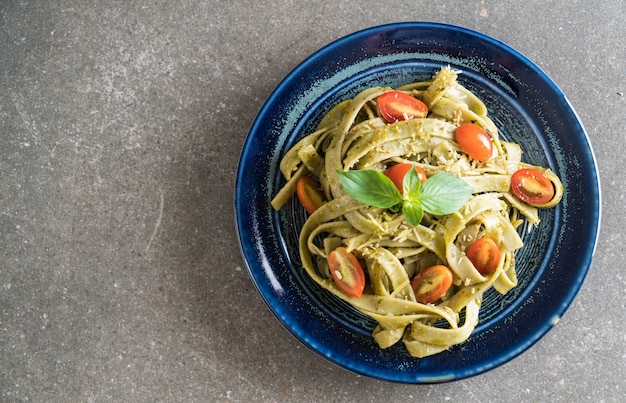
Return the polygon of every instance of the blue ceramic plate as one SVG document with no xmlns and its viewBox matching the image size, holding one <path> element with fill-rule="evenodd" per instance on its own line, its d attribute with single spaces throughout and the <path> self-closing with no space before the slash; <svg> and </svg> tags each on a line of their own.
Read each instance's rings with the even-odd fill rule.
<svg viewBox="0 0 626 403">
<path fill-rule="evenodd" d="M 281 82 L 261 109 L 245 141 L 238 169 L 235 193 L 236 221 L 240 246 L 253 282 L 271 310 L 285 327 L 306 346 L 331 362 L 362 375 L 385 380 L 408 383 L 432 383 L 456 380 L 483 373 L 514 358 L 539 340 L 562 316 L 579 290 L 590 265 L 599 229 L 600 203 L 597 169 L 587 135 L 568 101 L 551 79 L 526 57 L 505 44 L 483 34 L 454 26 L 429 23 L 399 23 L 366 29 L 333 42 L 306 59 Z M 311 131 L 332 106 L 371 85 L 396 86 L 429 78 L 444 64 L 461 71 L 459 81 L 484 100 L 504 139 L 522 143 L 525 162 L 549 167 L 559 175 L 565 186 L 564 198 L 557 208 L 541 211 L 541 224 L 535 228 L 527 225 L 519 230 L 526 246 L 516 255 L 519 286 L 504 296 L 488 292 L 483 302 L 478 326 L 467 342 L 437 355 L 422 359 L 411 358 L 401 342 L 388 349 L 381 350 L 370 335 L 375 323 L 318 287 L 301 269 L 297 252 L 297 235 L 306 215 L 295 201 L 276 213 L 269 204 L 283 182 L 278 166 L 281 157 L 296 141 Z"/>
</svg>

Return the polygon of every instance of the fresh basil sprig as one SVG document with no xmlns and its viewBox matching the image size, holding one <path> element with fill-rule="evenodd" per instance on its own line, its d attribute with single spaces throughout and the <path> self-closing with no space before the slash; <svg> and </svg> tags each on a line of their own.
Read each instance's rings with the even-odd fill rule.
<svg viewBox="0 0 626 403">
<path fill-rule="evenodd" d="M 439 173 L 430 177 L 422 185 L 415 169 L 410 169 L 403 179 L 403 193 L 400 192 L 391 180 L 381 172 L 373 170 L 361 170 L 337 171 L 344 189 L 355 200 L 373 207 L 388 208 L 394 211 L 402 211 L 409 223 L 417 226 L 421 221 L 425 211 L 435 215 L 451 214 L 463 206 L 473 193 L 473 188 L 463 180 L 449 173 Z"/>
</svg>

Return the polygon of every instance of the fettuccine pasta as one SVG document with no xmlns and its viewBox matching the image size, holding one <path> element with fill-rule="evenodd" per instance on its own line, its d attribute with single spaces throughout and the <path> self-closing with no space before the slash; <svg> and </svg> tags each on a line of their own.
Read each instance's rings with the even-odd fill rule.
<svg viewBox="0 0 626 403">
<path fill-rule="evenodd" d="M 502 140 L 482 101 L 457 81 L 458 73 L 445 66 L 428 81 L 414 83 L 394 89 L 423 101 L 428 107 L 428 116 L 416 118 L 411 117 L 390 123 L 380 115 L 376 99 L 393 89 L 384 87 L 367 88 L 352 99 L 337 104 L 320 122 L 315 131 L 302 139 L 284 155 L 279 167 L 286 181 L 271 203 L 277 211 L 290 200 L 301 177 L 310 176 L 318 182 L 325 202 L 309 216 L 301 229 L 299 240 L 300 259 L 306 274 L 322 287 L 377 322 L 372 336 L 381 348 L 387 348 L 402 340 L 412 357 L 424 357 L 441 352 L 468 339 L 477 324 L 483 292 L 492 287 L 503 295 L 516 286 L 515 251 L 524 246 L 516 228 L 525 220 L 534 225 L 539 225 L 538 208 L 551 208 L 560 201 L 563 191 L 561 181 L 550 169 L 522 163 L 522 149 L 518 144 Z M 443 172 L 459 177 L 474 189 L 471 196 L 458 211 L 444 215 L 425 213 L 419 225 L 410 224 L 401 210 L 367 206 L 347 194 L 337 171 L 370 170 L 384 172 L 392 165 L 409 163 L 421 168 L 429 178 Z M 336 284 L 330 272 L 328 258 L 340 246 L 356 257 L 362 266 L 367 280 L 362 295 L 350 296 Z M 552 184 L 555 195 L 548 201 L 532 205 L 518 198 L 511 190 L 511 175 L 523 168 L 534 169 L 544 174 Z M 452 285 L 437 301 L 430 303 L 418 302 L 411 280 L 432 265 L 445 265 L 452 273 Z M 484 162 L 476 160 L 463 151 L 455 138 L 456 129 L 464 122 L 470 122 L 486 130 L 493 143 L 493 154 Z M 495 270 L 483 275 L 467 256 L 467 248 L 480 237 L 494 240 L 500 253 Z"/>
</svg>

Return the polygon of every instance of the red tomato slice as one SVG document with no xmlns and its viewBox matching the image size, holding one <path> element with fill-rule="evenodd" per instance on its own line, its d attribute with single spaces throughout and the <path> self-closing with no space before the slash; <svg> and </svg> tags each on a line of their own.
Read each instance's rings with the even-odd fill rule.
<svg viewBox="0 0 626 403">
<path fill-rule="evenodd" d="M 490 238 L 480 238 L 475 241 L 467 248 L 466 253 L 467 256 L 477 270 L 483 275 L 488 275 L 496 269 L 499 263 L 501 255 L 499 248 L 495 241 Z"/>
<path fill-rule="evenodd" d="M 474 124 L 468 123 L 464 123 L 457 128 L 455 134 L 455 138 L 462 150 L 474 159 L 485 163 L 493 154 L 493 144 L 490 136 L 480 127 Z"/>
<path fill-rule="evenodd" d="M 414 166 L 418 174 L 421 183 L 424 183 L 426 179 L 426 174 L 422 168 L 407 163 L 405 164 L 397 164 L 390 167 L 385 171 L 385 175 L 391 179 L 401 193 L 403 193 L 403 180 L 408 171 Z"/>
<path fill-rule="evenodd" d="M 358 298 L 362 295 L 365 285 L 365 277 L 363 269 L 355 255 L 347 251 L 346 247 L 339 247 L 328 254 L 328 262 L 331 275 L 336 286 L 348 295 Z"/>
<path fill-rule="evenodd" d="M 428 107 L 424 102 L 403 92 L 397 91 L 390 91 L 379 96 L 377 100 L 379 111 L 380 113 L 387 122 L 392 123 L 399 121 L 425 117 L 428 112 Z"/>
<path fill-rule="evenodd" d="M 516 171 L 511 178 L 511 189 L 515 196 L 527 203 L 533 205 L 540 205 L 548 202 L 553 198 L 555 191 L 554 186 L 548 177 L 541 172 L 534 169 L 527 168 Z"/>
<path fill-rule="evenodd" d="M 303 176 L 298 181 L 296 185 L 296 193 L 299 200 L 307 212 L 311 214 L 320 207 L 324 202 L 324 198 L 318 189 L 321 187 L 316 180 L 309 176 Z"/>
<path fill-rule="evenodd" d="M 411 282 L 412 287 L 417 301 L 424 304 L 433 303 L 443 296 L 451 286 L 453 279 L 453 275 L 449 268 L 443 265 L 434 265 L 420 272 Z"/>
</svg>

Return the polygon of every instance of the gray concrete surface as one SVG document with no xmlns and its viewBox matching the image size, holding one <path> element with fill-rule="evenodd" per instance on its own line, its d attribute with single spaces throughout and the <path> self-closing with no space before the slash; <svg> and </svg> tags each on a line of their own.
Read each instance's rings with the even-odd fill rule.
<svg viewBox="0 0 626 403">
<path fill-rule="evenodd" d="M 625 42 L 626 2 L 620 1 L 359 1 L 146 1 L 62 1 L 48 2 L 3 0 L 0 11 L 0 401 L 375 401 L 484 402 L 501 401 L 622 402 L 625 392 L 624 227 L 626 89 Z M 514 46 L 547 72 L 572 102 L 587 130 L 596 153 L 602 184 L 602 227 L 594 263 L 578 296 L 559 324 L 526 353 L 495 370 L 467 380 L 439 385 L 402 385 L 364 378 L 335 367 L 299 344 L 270 313 L 253 286 L 239 252 L 233 218 L 233 186 L 240 148 L 257 111 L 276 84 L 306 56 L 334 39 L 371 25 L 410 20 L 445 22 L 481 31 Z"/>
</svg>

